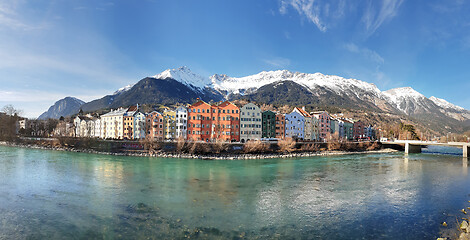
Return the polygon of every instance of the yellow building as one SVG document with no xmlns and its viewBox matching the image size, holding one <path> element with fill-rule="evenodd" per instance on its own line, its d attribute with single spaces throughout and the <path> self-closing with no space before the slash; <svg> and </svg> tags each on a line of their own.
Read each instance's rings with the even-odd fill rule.
<svg viewBox="0 0 470 240">
<path fill-rule="evenodd" d="M 168 139 L 171 140 L 175 139 L 176 133 L 176 112 L 171 110 L 166 109 L 163 113 L 164 129 L 164 139 Z"/>
</svg>

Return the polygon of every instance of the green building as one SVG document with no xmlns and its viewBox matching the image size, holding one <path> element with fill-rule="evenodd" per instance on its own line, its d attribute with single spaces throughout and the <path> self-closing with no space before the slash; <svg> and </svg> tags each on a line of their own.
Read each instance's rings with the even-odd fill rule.
<svg viewBox="0 0 470 240">
<path fill-rule="evenodd" d="M 350 121 L 346 120 L 343 120 L 344 136 L 347 140 L 353 140 L 353 127 L 354 123 Z"/>
<path fill-rule="evenodd" d="M 274 112 L 267 110 L 269 111 L 264 111 L 262 114 L 262 138 L 275 138 L 276 136 L 276 128 L 275 130 L 276 124 L 275 118 L 276 114 Z"/>
</svg>

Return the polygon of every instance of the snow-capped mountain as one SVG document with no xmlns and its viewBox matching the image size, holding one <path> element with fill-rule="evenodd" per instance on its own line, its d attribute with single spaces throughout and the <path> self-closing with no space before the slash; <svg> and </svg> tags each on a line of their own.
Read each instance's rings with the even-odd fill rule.
<svg viewBox="0 0 470 240">
<path fill-rule="evenodd" d="M 246 99 L 260 103 L 274 103 L 278 105 L 308 105 L 322 107 L 330 106 L 354 109 L 363 109 L 394 114 L 403 114 L 411 116 L 417 119 L 438 119 L 441 123 L 449 120 L 463 122 L 470 122 L 470 112 L 441 99 L 434 97 L 429 98 L 409 87 L 392 89 L 387 91 L 382 91 L 373 84 L 364 81 L 319 73 L 308 73 L 292 72 L 287 70 L 265 71 L 253 75 L 242 77 L 230 77 L 224 74 L 216 74 L 209 77 L 204 77 L 194 73 L 187 66 L 173 69 L 168 69 L 156 75 L 142 79 L 138 82 L 119 89 L 111 95 L 92 101 L 81 106 L 84 111 L 95 111 L 100 109 L 113 108 L 137 104 L 157 104 L 192 103 L 198 98 L 208 101 Z"/>
<path fill-rule="evenodd" d="M 410 87 L 403 87 L 401 88 L 397 88 L 388 90 L 383 92 L 384 95 L 389 98 L 389 102 L 401 111 L 409 115 L 424 112 L 436 107 L 434 103 L 428 99 L 423 95 Z"/>
<path fill-rule="evenodd" d="M 400 110 L 406 114 L 413 116 L 424 115 L 437 117 L 441 117 L 445 116 L 460 121 L 466 121 L 470 119 L 470 111 L 450 103 L 446 100 L 434 97 L 428 98 L 423 95 L 415 90 L 409 87 L 405 87 L 401 88 L 397 88 L 382 92 L 389 98 L 389 102 L 393 104 Z"/>
<path fill-rule="evenodd" d="M 79 99 L 72 97 L 66 97 L 66 98 L 59 100 L 53 105 L 45 112 L 38 117 L 39 120 L 43 120 L 51 118 L 54 119 L 59 119 L 61 116 L 66 117 L 75 114 L 79 112 L 80 108 L 85 102 Z"/>
<path fill-rule="evenodd" d="M 465 110 L 465 109 L 459 106 L 453 104 L 443 99 L 432 96 L 429 99 L 435 103 L 437 105 L 445 109 L 452 109 L 457 111 L 461 111 Z"/>
<path fill-rule="evenodd" d="M 134 85 L 135 84 L 130 84 L 124 87 L 120 88 L 113 93 L 113 95 L 117 95 L 127 91 L 131 89 Z"/>
<path fill-rule="evenodd" d="M 154 76 L 153 77 L 153 78 L 158 79 L 166 79 L 168 78 L 173 79 L 182 83 L 194 89 L 195 90 L 201 91 L 202 90 L 206 87 L 210 87 L 211 83 L 210 79 L 199 75 L 192 72 L 188 67 L 184 66 L 176 69 L 168 69 Z"/>
<path fill-rule="evenodd" d="M 226 75 L 214 75 L 210 77 L 212 84 L 215 89 L 226 91 L 233 94 L 250 93 L 265 85 L 280 81 L 289 80 L 293 81 L 310 89 L 310 90 L 314 90 L 319 87 L 325 88 L 340 94 L 344 93 L 357 95 L 356 93 L 349 91 L 352 89 L 360 89 L 378 96 L 380 94 L 380 90 L 373 84 L 354 79 L 348 79 L 332 75 L 326 75 L 319 73 L 309 74 L 311 73 L 305 73 L 293 72 L 286 70 L 278 70 L 276 71 L 264 71 L 254 75 L 238 78 L 233 78 Z"/>
</svg>

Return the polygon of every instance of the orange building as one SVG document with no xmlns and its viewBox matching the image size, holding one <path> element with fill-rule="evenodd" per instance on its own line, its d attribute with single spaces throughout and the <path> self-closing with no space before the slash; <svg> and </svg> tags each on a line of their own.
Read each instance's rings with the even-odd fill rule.
<svg viewBox="0 0 470 240">
<path fill-rule="evenodd" d="M 188 108 L 188 124 L 187 126 L 188 130 L 187 139 L 197 141 L 206 141 L 206 142 L 218 140 L 237 142 L 240 140 L 240 121 L 239 117 L 240 111 L 238 107 L 231 102 L 227 101 L 217 104 L 211 105 L 201 100 L 200 100 L 189 107 Z"/>
<path fill-rule="evenodd" d="M 285 115 L 283 114 L 276 114 L 275 121 L 275 134 L 277 139 L 285 139 Z"/>
<path fill-rule="evenodd" d="M 133 139 L 134 125 L 134 117 L 135 116 L 131 115 L 130 116 L 124 115 L 123 119 L 124 127 L 124 133 L 123 138 L 126 139 Z"/>
<path fill-rule="evenodd" d="M 157 111 L 153 111 L 146 116 L 146 127 L 147 137 L 151 139 L 158 140 L 163 140 L 164 134 L 163 129 L 164 131 L 163 115 Z"/>
<path fill-rule="evenodd" d="M 200 100 L 188 107 L 188 111 L 187 128 L 188 129 L 187 138 L 188 140 L 199 141 L 210 141 L 212 137 L 211 138 L 212 113 L 211 109 L 212 109 L 211 105 L 201 100 Z"/>
</svg>

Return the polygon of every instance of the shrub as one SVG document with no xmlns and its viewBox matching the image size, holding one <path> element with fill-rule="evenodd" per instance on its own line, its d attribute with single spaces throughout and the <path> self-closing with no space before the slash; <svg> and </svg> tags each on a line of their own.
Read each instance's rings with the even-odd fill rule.
<svg viewBox="0 0 470 240">
<path fill-rule="evenodd" d="M 178 137 L 180 138 L 177 138 L 176 146 L 176 150 L 179 154 L 180 153 L 184 152 L 188 150 L 187 147 L 188 149 L 188 142 L 182 137 Z"/>
<path fill-rule="evenodd" d="M 333 142 L 329 142 L 327 146 L 327 147 L 329 151 L 340 150 L 341 148 L 341 143 L 335 141 Z"/>
<path fill-rule="evenodd" d="M 148 151 L 149 154 L 152 154 L 156 152 L 161 149 L 163 144 L 161 140 L 157 140 L 147 137 L 146 138 L 139 141 L 142 145 L 145 151 Z"/>
<path fill-rule="evenodd" d="M 228 143 L 222 140 L 217 139 L 215 143 L 212 146 L 214 152 L 216 153 L 220 153 L 226 151 L 227 151 L 229 145 L 228 144 Z"/>
<path fill-rule="evenodd" d="M 315 152 L 319 151 L 320 147 L 319 144 L 313 143 L 308 143 L 310 144 L 306 144 L 302 145 L 301 150 L 304 151 L 311 152 Z"/>
<path fill-rule="evenodd" d="M 277 145 L 278 145 L 280 153 L 281 152 L 291 152 L 295 151 L 295 146 L 296 142 L 291 138 L 286 138 L 288 139 L 283 139 L 278 141 Z"/>
<path fill-rule="evenodd" d="M 247 142 L 244 145 L 243 151 L 246 153 L 257 153 L 266 152 L 268 149 L 268 145 L 259 140 L 251 140 Z"/>
<path fill-rule="evenodd" d="M 202 142 L 192 142 L 194 143 L 190 144 L 189 151 L 189 153 L 194 154 L 206 154 L 210 152 L 211 150 L 209 144 Z"/>
<path fill-rule="evenodd" d="M 376 150 L 381 148 L 381 146 L 378 142 L 374 142 L 374 143 L 370 145 L 370 146 L 366 149 L 370 151 L 372 150 Z"/>
</svg>

